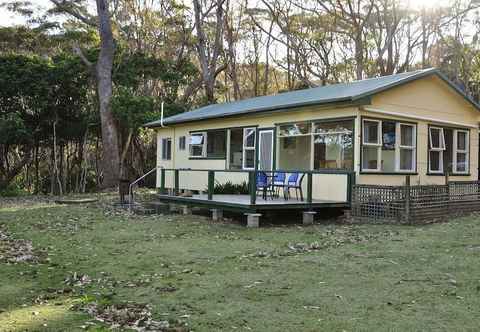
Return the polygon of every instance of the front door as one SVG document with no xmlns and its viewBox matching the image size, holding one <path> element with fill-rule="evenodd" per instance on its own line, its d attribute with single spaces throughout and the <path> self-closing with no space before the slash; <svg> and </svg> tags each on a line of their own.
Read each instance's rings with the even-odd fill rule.
<svg viewBox="0 0 480 332">
<path fill-rule="evenodd" d="M 259 130 L 259 152 L 258 159 L 259 157 L 258 168 L 260 170 L 267 170 L 269 171 L 273 169 L 273 145 L 274 133 L 272 129 L 268 130 Z"/>
</svg>

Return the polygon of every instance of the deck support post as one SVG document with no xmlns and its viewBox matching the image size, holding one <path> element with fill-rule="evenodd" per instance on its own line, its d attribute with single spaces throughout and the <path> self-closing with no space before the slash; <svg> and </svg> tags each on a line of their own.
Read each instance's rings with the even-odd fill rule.
<svg viewBox="0 0 480 332">
<path fill-rule="evenodd" d="M 307 202 L 310 206 L 312 204 L 313 180 L 313 178 L 312 173 L 308 173 L 307 176 Z"/>
<path fill-rule="evenodd" d="M 250 228 L 258 228 L 259 226 L 259 220 L 261 216 L 261 214 L 257 213 L 248 213 L 244 214 L 247 216 L 247 227 Z"/>
<path fill-rule="evenodd" d="M 174 196 L 180 195 L 179 194 L 179 171 L 180 170 L 176 169 L 174 171 Z"/>
<path fill-rule="evenodd" d="M 177 211 L 177 207 L 176 204 L 170 203 L 169 206 L 169 210 L 172 214 L 173 213 Z"/>
<path fill-rule="evenodd" d="M 213 209 L 211 210 L 212 214 L 212 220 L 214 221 L 218 221 L 223 219 L 223 210 L 217 209 Z"/>
<path fill-rule="evenodd" d="M 410 212 L 411 198 L 410 193 L 411 195 L 410 188 L 410 175 L 407 175 L 405 179 L 405 204 L 404 211 L 405 215 L 404 215 L 406 223 L 410 223 L 410 216 L 411 218 Z"/>
<path fill-rule="evenodd" d="M 315 217 L 316 213 L 315 211 L 304 211 L 303 214 L 303 225 L 312 225 L 314 220 L 314 215 Z"/>
<path fill-rule="evenodd" d="M 184 215 L 188 215 L 192 214 L 192 212 L 191 207 L 187 206 L 188 205 L 183 205 L 182 208 L 182 214 Z"/>
<path fill-rule="evenodd" d="M 165 170 L 162 166 L 160 176 L 160 194 L 165 194 Z"/>
<path fill-rule="evenodd" d="M 250 201 L 250 205 L 255 205 L 256 201 L 256 171 L 249 171 L 249 189 Z"/>
<path fill-rule="evenodd" d="M 213 170 L 209 170 L 208 173 L 208 200 L 212 200 L 214 191 L 214 182 L 215 182 L 214 178 L 215 174 Z"/>
</svg>

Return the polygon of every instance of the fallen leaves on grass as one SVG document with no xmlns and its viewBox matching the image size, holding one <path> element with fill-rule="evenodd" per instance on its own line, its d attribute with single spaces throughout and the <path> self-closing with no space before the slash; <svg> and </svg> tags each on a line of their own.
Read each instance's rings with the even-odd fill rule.
<svg viewBox="0 0 480 332">
<path fill-rule="evenodd" d="M 91 283 L 93 281 L 92 280 L 88 275 L 84 274 L 78 274 L 75 271 L 72 275 L 68 276 L 64 279 L 64 283 L 70 286 L 83 287 Z"/>
<path fill-rule="evenodd" d="M 328 248 L 337 247 L 348 244 L 361 243 L 374 240 L 378 240 L 391 237 L 397 234 L 396 232 L 387 231 L 383 232 L 373 233 L 364 232 L 354 227 L 345 226 L 347 227 L 339 228 L 333 231 L 328 231 L 324 233 L 317 234 L 318 240 L 310 242 L 288 243 L 286 245 L 286 249 L 280 249 L 267 251 L 261 250 L 254 253 L 243 255 L 239 257 L 240 259 L 251 258 L 267 258 L 289 256 L 306 253 L 317 251 Z"/>
<path fill-rule="evenodd" d="M 0 229 L 0 262 L 4 262 L 13 264 L 18 263 L 26 262 L 31 263 L 37 263 L 41 261 L 40 253 L 34 250 L 32 243 L 28 240 L 20 239 L 14 239 L 5 232 Z"/>
<path fill-rule="evenodd" d="M 111 329 L 122 328 L 126 328 L 138 331 L 186 331 L 186 329 L 178 326 L 174 327 L 169 321 L 163 320 L 154 320 L 152 317 L 150 305 L 130 302 L 118 304 L 103 306 L 95 302 L 91 302 L 82 307 L 81 310 L 91 315 L 98 321 L 109 325 Z"/>
</svg>

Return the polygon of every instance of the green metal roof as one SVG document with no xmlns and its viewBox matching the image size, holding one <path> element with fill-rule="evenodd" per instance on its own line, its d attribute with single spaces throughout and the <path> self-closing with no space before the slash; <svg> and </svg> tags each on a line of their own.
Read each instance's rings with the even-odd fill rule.
<svg viewBox="0 0 480 332">
<path fill-rule="evenodd" d="M 314 105 L 320 105 L 334 103 L 354 103 L 378 93 L 402 84 L 431 75 L 436 75 L 448 84 L 476 108 L 480 109 L 479 105 L 469 97 L 457 86 L 435 68 L 426 69 L 392 75 L 373 78 L 347 83 L 336 84 L 282 93 L 276 95 L 257 97 L 228 103 L 214 104 L 169 117 L 163 119 L 163 125 L 169 125 L 218 118 L 258 113 L 277 110 L 286 111 L 291 108 Z M 158 120 L 144 125 L 147 127 L 160 127 L 162 121 Z"/>
</svg>

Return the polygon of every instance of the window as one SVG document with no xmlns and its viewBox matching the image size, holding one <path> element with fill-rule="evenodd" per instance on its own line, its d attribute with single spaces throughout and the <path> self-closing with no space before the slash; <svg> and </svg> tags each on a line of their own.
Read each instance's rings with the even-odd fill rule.
<svg viewBox="0 0 480 332">
<path fill-rule="evenodd" d="M 226 154 L 226 130 L 217 130 L 213 131 L 207 131 L 207 150 L 206 154 L 207 158 L 225 158 Z"/>
<path fill-rule="evenodd" d="M 369 172 L 414 172 L 416 168 L 416 125 L 412 124 L 389 120 L 378 120 L 364 119 L 362 129 L 362 170 Z"/>
<path fill-rule="evenodd" d="M 311 131 L 311 124 L 309 123 L 294 123 L 296 124 L 291 124 L 283 125 L 279 126 L 279 136 L 293 136 L 310 135 Z"/>
<path fill-rule="evenodd" d="M 180 136 L 179 139 L 179 150 L 185 150 L 186 146 L 186 137 L 184 136 Z"/>
<path fill-rule="evenodd" d="M 468 138 L 468 131 L 462 130 L 455 130 L 454 137 L 453 171 L 456 173 L 468 173 L 469 170 L 468 165 L 468 149 L 469 145 Z"/>
<path fill-rule="evenodd" d="M 171 138 L 162 138 L 162 160 L 171 160 Z"/>
<path fill-rule="evenodd" d="M 205 131 L 200 133 L 192 133 L 190 136 L 190 140 L 189 144 L 190 154 L 191 157 L 204 157 L 206 154 L 205 143 L 206 139 L 206 135 Z"/>
<path fill-rule="evenodd" d="M 442 174 L 447 171 L 456 174 L 467 174 L 469 171 L 469 130 L 455 129 L 436 127 L 429 127 L 429 150 L 428 167 L 429 173 L 438 174 Z"/>
<path fill-rule="evenodd" d="M 396 129 L 398 131 L 400 131 L 396 134 L 400 136 L 398 147 L 396 151 L 397 169 L 400 171 L 415 171 L 416 143 L 416 135 L 415 131 L 416 127 L 410 124 L 398 123 Z"/>
<path fill-rule="evenodd" d="M 244 128 L 243 131 L 243 169 L 255 169 L 255 159 L 256 159 L 255 155 L 256 133 L 256 128 Z"/>
<path fill-rule="evenodd" d="M 443 152 L 445 149 L 445 143 L 444 128 L 430 127 L 429 130 L 429 173 L 443 173 Z"/>
<path fill-rule="evenodd" d="M 334 121 L 314 123 L 314 169 L 353 169 L 353 120 L 345 120 L 343 121 Z"/>
<path fill-rule="evenodd" d="M 286 170 L 307 170 L 311 169 L 311 156 L 312 134 L 312 123 L 308 122 L 309 123 L 298 123 L 282 125 L 278 126 L 278 141 L 277 165 L 279 169 Z"/>
<path fill-rule="evenodd" d="M 362 151 L 362 169 L 368 171 L 380 171 L 381 150 L 382 146 L 382 142 L 380 133 L 382 132 L 382 122 L 375 120 L 363 120 Z"/>
<path fill-rule="evenodd" d="M 243 165 L 242 166 L 243 154 L 243 129 L 239 128 L 240 129 L 229 129 L 230 135 L 230 147 L 229 152 L 230 156 L 229 163 L 229 169 L 238 170 L 242 169 Z"/>
</svg>

